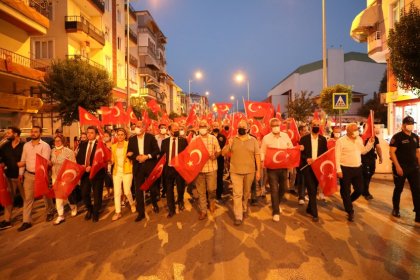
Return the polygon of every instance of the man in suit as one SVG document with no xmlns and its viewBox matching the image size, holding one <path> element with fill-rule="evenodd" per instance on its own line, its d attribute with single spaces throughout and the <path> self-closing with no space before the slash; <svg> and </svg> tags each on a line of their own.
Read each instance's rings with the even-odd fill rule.
<svg viewBox="0 0 420 280">
<path fill-rule="evenodd" d="M 184 201 L 185 181 L 171 164 L 171 160 L 184 150 L 188 144 L 186 139 L 182 137 L 179 137 L 179 127 L 178 123 L 174 122 L 169 126 L 170 136 L 162 141 L 161 150 L 161 155 L 166 154 L 166 163 L 164 169 L 164 185 L 166 189 L 167 195 L 167 203 L 169 210 L 167 217 L 170 218 L 175 214 L 174 185 L 176 182 L 178 199 L 177 200 L 178 208 L 181 212 L 184 208 Z"/>
<path fill-rule="evenodd" d="M 305 183 L 307 187 L 309 200 L 308 206 L 306 210 L 307 213 L 313 216 L 313 221 L 316 222 L 318 221 L 317 203 L 316 200 L 318 181 L 312 169 L 309 165 L 313 163 L 315 159 L 327 151 L 327 141 L 325 137 L 319 134 L 320 128 L 320 124 L 318 120 L 313 120 L 311 124 L 311 133 L 308 134 L 302 137 L 300 141 L 300 145 L 303 145 L 304 149 L 301 153 L 301 164 L 300 168 L 306 166 L 302 171 Z"/>
<path fill-rule="evenodd" d="M 97 145 L 97 141 L 98 129 L 94 126 L 89 126 L 87 129 L 87 141 L 81 142 L 79 145 L 78 152 L 76 158 L 77 163 L 86 167 L 86 171 L 83 175 L 81 179 L 82 198 L 84 202 L 87 212 L 85 216 L 85 220 L 90 220 L 91 218 L 93 222 L 98 222 L 99 218 L 99 212 L 101 208 L 102 204 L 103 187 L 105 175 L 105 168 L 100 169 L 97 173 L 93 179 L 89 179 L 90 171 L 92 166 Z M 92 207 L 91 199 L 91 191 L 93 191 L 93 195 L 94 203 Z"/>
<path fill-rule="evenodd" d="M 133 169 L 134 185 L 137 204 L 137 209 L 138 215 L 135 221 L 138 222 L 145 218 L 145 212 L 144 191 L 139 188 L 144 183 L 145 179 L 149 176 L 155 165 L 157 157 L 160 152 L 156 138 L 152 134 L 146 133 L 146 128 L 142 121 L 138 121 L 136 124 L 135 133 L 136 135 L 130 138 L 128 142 L 127 155 L 133 162 Z M 150 189 L 154 213 L 159 213 L 159 208 L 157 204 L 157 190 L 154 184 Z"/>
</svg>

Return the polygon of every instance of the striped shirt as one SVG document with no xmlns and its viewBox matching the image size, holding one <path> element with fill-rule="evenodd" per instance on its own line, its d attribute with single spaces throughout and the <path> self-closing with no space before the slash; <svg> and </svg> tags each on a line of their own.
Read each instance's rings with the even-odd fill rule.
<svg viewBox="0 0 420 280">
<path fill-rule="evenodd" d="M 201 138 L 203 142 L 206 147 L 210 157 L 216 153 L 220 153 L 221 150 L 218 141 L 216 137 L 210 134 L 205 135 L 207 136 L 196 136 Z M 206 163 L 201 171 L 202 173 L 206 173 L 214 171 L 217 171 L 217 160 L 216 158 L 214 159 L 209 159 Z"/>
</svg>

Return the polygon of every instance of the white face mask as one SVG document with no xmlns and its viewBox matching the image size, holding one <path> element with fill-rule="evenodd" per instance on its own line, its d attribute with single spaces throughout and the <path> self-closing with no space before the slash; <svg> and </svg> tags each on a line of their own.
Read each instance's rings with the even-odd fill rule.
<svg viewBox="0 0 420 280">
<path fill-rule="evenodd" d="M 207 128 L 203 128 L 199 129 L 199 131 L 200 135 L 204 135 L 203 136 L 207 134 L 208 131 Z"/>
<path fill-rule="evenodd" d="M 274 126 L 276 127 L 272 127 L 272 131 L 274 134 L 278 134 L 280 131 L 280 127 L 278 126 Z"/>
<path fill-rule="evenodd" d="M 341 134 L 339 133 L 334 133 L 334 137 L 336 138 L 340 138 Z"/>
<path fill-rule="evenodd" d="M 161 134 L 166 134 L 167 133 L 167 129 L 165 128 L 161 128 L 160 131 Z"/>
<path fill-rule="evenodd" d="M 56 151 L 57 150 L 61 150 L 63 147 L 63 145 L 59 146 L 55 146 Z"/>
<path fill-rule="evenodd" d="M 405 125 L 405 129 L 410 132 L 412 132 L 414 128 L 414 125 L 412 124 L 407 125 L 409 124 Z"/>
<path fill-rule="evenodd" d="M 135 134 L 139 135 L 139 133 L 140 135 L 142 131 L 141 128 L 137 127 L 134 129 Z"/>
<path fill-rule="evenodd" d="M 357 130 L 353 132 L 353 137 L 358 137 L 359 135 L 359 131 Z"/>
<path fill-rule="evenodd" d="M 110 138 L 108 137 L 103 137 L 103 141 L 106 142 L 110 141 Z"/>
<path fill-rule="evenodd" d="M 180 130 L 179 133 L 180 136 L 184 136 L 185 135 L 185 131 L 184 130 Z"/>
</svg>

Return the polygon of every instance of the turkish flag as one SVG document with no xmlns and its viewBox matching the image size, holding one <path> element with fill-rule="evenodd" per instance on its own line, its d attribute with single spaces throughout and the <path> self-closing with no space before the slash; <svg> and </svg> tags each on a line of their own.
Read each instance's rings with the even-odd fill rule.
<svg viewBox="0 0 420 280">
<path fill-rule="evenodd" d="M 298 145 L 298 144 L 300 140 L 300 136 L 298 128 L 296 122 L 294 118 L 291 118 L 289 124 L 289 128 L 287 131 L 287 133 L 292 142 L 292 143 L 294 146 Z"/>
<path fill-rule="evenodd" d="M 265 157 L 264 162 L 264 167 L 270 169 L 291 168 L 298 167 L 300 163 L 300 156 L 301 154 L 299 145 L 289 149 L 267 148 Z"/>
<path fill-rule="evenodd" d="M 319 134 L 322 135 L 324 134 L 324 125 L 321 124 L 321 117 L 320 119 L 318 111 L 315 111 L 313 114 L 313 120 L 315 120 L 319 121 L 319 125 L 320 129 L 319 130 Z"/>
<path fill-rule="evenodd" d="M 48 170 L 48 160 L 43 157 L 39 154 L 37 152 L 36 157 L 35 182 L 34 187 L 34 198 L 36 198 L 40 197 L 44 195 L 49 198 L 53 198 L 54 196 L 54 192 L 53 190 L 48 188 L 49 183 Z"/>
<path fill-rule="evenodd" d="M 111 107 L 112 111 L 110 118 L 111 120 L 111 124 L 127 124 L 128 122 L 128 117 L 125 111 L 121 102 L 116 102 L 112 108 Z"/>
<path fill-rule="evenodd" d="M 280 104 L 278 102 L 277 107 L 276 114 L 276 118 L 279 118 L 277 119 L 282 120 L 281 112 L 280 108 Z"/>
<path fill-rule="evenodd" d="M 2 165 L 0 165 L 0 204 L 4 207 L 6 207 L 13 204 L 12 199 L 9 192 L 7 188 L 7 184 L 6 179 L 4 172 L 4 166 Z"/>
<path fill-rule="evenodd" d="M 310 165 L 319 183 L 320 188 L 322 189 L 324 194 L 328 196 L 334 194 L 337 190 L 337 174 L 335 164 L 335 146 L 319 157 Z"/>
<path fill-rule="evenodd" d="M 375 135 L 374 130 L 374 114 L 373 110 L 370 110 L 370 114 L 369 115 L 365 126 L 364 131 L 361 137 L 365 141 L 370 138 L 374 136 Z"/>
<path fill-rule="evenodd" d="M 153 113 L 156 114 L 160 111 L 161 111 L 161 107 L 159 105 L 156 101 L 155 99 L 151 99 L 147 104 L 148 108 L 150 108 Z"/>
<path fill-rule="evenodd" d="M 144 110 L 142 116 L 142 120 L 144 127 L 145 125 L 146 130 L 148 129 L 151 123 L 151 119 L 149 117 L 147 110 Z"/>
<path fill-rule="evenodd" d="M 209 158 L 209 154 L 205 145 L 200 137 L 198 137 L 191 141 L 187 148 L 171 160 L 171 164 L 185 180 L 187 183 L 191 183 L 195 179 L 206 163 Z"/>
<path fill-rule="evenodd" d="M 265 116 L 270 109 L 272 110 L 272 106 L 271 103 L 262 102 L 248 101 L 244 101 L 245 107 L 245 111 L 248 118 L 253 118 L 255 117 L 260 118 Z"/>
<path fill-rule="evenodd" d="M 158 178 L 161 177 L 165 163 L 166 163 L 166 154 L 162 156 L 155 166 L 150 174 L 146 179 L 142 185 L 140 187 L 141 190 L 145 191 L 149 190 L 149 189 Z"/>
<path fill-rule="evenodd" d="M 168 126 L 170 124 L 170 120 L 167 113 L 165 111 L 162 115 L 160 122 L 162 124 L 164 124 Z"/>
<path fill-rule="evenodd" d="M 53 189 L 55 193 L 56 198 L 67 199 L 78 183 L 85 171 L 85 167 L 67 159 L 65 159 L 58 173 L 56 180 L 53 185 Z"/>
<path fill-rule="evenodd" d="M 101 122 L 102 120 L 102 125 L 113 124 L 112 117 L 112 108 L 104 106 L 101 106 L 100 109 L 102 113 L 102 117 Z"/>
<path fill-rule="evenodd" d="M 135 123 L 133 124 L 137 123 L 138 119 L 133 110 L 131 106 L 129 106 L 126 113 L 128 117 L 130 123 Z"/>
<path fill-rule="evenodd" d="M 194 124 L 197 120 L 197 116 L 195 110 L 195 103 L 191 108 L 187 118 L 186 121 L 186 126 L 193 125 L 194 125 Z"/>
<path fill-rule="evenodd" d="M 102 141 L 98 141 L 97 143 L 93 161 L 90 172 L 89 179 L 93 179 L 99 170 L 100 170 L 107 167 L 108 163 L 111 158 L 111 152 L 105 145 Z"/>
<path fill-rule="evenodd" d="M 232 103 L 215 103 L 215 105 L 217 112 L 219 116 L 220 117 L 228 113 L 232 106 Z"/>
<path fill-rule="evenodd" d="M 94 125 L 99 126 L 101 122 L 92 114 L 83 108 L 79 106 L 79 121 L 81 125 Z"/>
</svg>

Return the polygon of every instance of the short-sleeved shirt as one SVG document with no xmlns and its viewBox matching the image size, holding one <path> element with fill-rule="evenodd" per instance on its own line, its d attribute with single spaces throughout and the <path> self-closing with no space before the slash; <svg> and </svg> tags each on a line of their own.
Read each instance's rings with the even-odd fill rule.
<svg viewBox="0 0 420 280">
<path fill-rule="evenodd" d="M 208 151 L 210 155 L 214 155 L 215 153 L 219 153 L 221 150 L 218 141 L 216 137 L 208 133 L 206 137 L 199 136 L 202 140 Z M 210 172 L 217 171 L 218 167 L 217 163 L 217 159 L 211 160 L 213 159 L 208 159 L 208 160 L 201 171 L 202 173 L 206 173 Z"/>
<path fill-rule="evenodd" d="M 15 147 L 12 146 L 12 141 L 7 142 L 9 143 L 4 144 L 4 145 L 0 151 L 1 157 L 1 162 L 2 162 L 6 165 L 7 169 L 5 171 L 6 176 L 9 178 L 18 178 L 19 174 L 19 168 L 17 164 L 21 159 L 21 157 L 23 150 L 24 143 L 22 142 L 21 142 Z"/>
<path fill-rule="evenodd" d="M 414 167 L 418 165 L 416 154 L 416 149 L 420 148 L 419 141 L 419 137 L 414 132 L 408 135 L 402 131 L 400 131 L 393 136 L 390 142 L 390 146 L 396 148 L 396 156 L 399 163 L 403 169 L 410 169 L 410 167 Z"/>
<path fill-rule="evenodd" d="M 256 171 L 256 156 L 260 155 L 260 151 L 259 147 L 258 142 L 255 138 L 248 135 L 248 138 L 244 141 L 240 140 L 238 136 L 234 138 L 231 147 L 230 172 L 238 174 L 248 174 L 252 173 Z"/>
<path fill-rule="evenodd" d="M 376 152 L 376 145 L 379 145 L 379 141 L 378 137 L 375 136 L 375 139 L 374 144 L 372 149 L 364 155 L 362 155 L 362 163 L 373 163 L 375 162 L 377 157 Z M 365 145 L 368 143 L 369 139 L 366 139 L 364 143 Z"/>
</svg>

